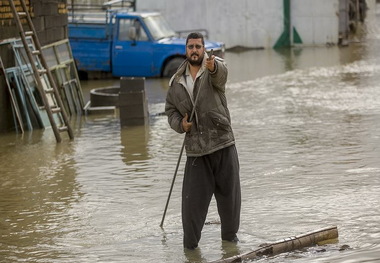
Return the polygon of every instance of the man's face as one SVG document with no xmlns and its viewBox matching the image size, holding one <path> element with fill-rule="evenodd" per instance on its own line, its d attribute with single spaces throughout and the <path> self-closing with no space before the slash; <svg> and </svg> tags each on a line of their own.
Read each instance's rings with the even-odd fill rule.
<svg viewBox="0 0 380 263">
<path fill-rule="evenodd" d="M 202 43 L 202 39 L 200 38 L 198 39 L 189 39 L 187 44 L 186 51 L 186 55 L 190 64 L 196 66 L 197 66 L 201 65 L 203 60 L 204 54 L 204 47 Z"/>
</svg>

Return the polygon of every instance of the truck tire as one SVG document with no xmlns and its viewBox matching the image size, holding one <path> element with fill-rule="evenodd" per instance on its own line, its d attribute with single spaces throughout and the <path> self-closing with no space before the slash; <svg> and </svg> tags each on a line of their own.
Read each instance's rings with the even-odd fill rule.
<svg viewBox="0 0 380 263">
<path fill-rule="evenodd" d="M 177 57 L 172 59 L 166 64 L 166 65 L 163 72 L 162 76 L 164 77 L 168 77 L 168 78 L 172 77 L 177 70 L 179 66 L 185 59 L 181 57 Z"/>
</svg>

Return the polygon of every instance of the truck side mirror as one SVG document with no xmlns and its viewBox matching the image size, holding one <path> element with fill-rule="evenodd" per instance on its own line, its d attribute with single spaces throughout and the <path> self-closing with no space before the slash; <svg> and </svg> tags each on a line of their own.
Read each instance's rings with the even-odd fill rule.
<svg viewBox="0 0 380 263">
<path fill-rule="evenodd" d="M 132 26 L 129 28 L 128 35 L 129 39 L 132 40 L 136 41 L 137 34 L 136 29 L 136 27 Z"/>
</svg>

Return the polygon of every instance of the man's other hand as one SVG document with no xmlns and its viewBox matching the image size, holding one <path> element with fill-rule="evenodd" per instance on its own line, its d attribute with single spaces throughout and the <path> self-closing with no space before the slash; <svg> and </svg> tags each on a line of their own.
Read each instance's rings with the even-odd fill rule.
<svg viewBox="0 0 380 263">
<path fill-rule="evenodd" d="M 191 130 L 192 122 L 188 122 L 188 115 L 187 112 L 182 120 L 182 125 L 183 129 L 185 132 L 189 132 Z"/>
</svg>

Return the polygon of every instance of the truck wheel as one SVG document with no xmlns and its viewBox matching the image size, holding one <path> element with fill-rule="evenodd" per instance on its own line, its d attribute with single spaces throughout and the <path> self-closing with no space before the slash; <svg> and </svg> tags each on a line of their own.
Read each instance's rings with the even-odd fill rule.
<svg viewBox="0 0 380 263">
<path fill-rule="evenodd" d="M 163 72 L 163 77 L 172 77 L 178 68 L 180 64 L 184 61 L 184 58 L 178 57 L 172 59 L 167 63 Z"/>
</svg>

